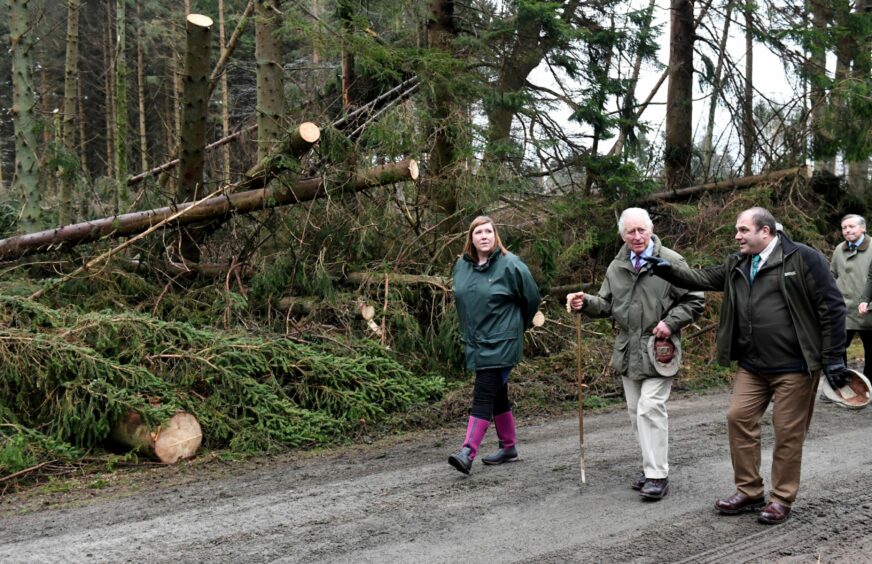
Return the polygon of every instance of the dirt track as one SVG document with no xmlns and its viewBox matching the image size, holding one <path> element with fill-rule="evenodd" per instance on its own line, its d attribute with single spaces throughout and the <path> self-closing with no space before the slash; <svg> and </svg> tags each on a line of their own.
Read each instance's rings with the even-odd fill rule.
<svg viewBox="0 0 872 564">
<path fill-rule="evenodd" d="M 132 488 L 112 487 L 86 500 L 80 495 L 58 507 L 22 512 L 22 506 L 51 502 L 13 497 L 0 501 L 0 562 L 103 561 L 280 562 L 570 562 L 872 562 L 872 447 L 872 408 L 855 413 L 818 403 L 805 451 L 802 488 L 790 522 L 776 527 L 758 524 L 753 515 L 719 517 L 711 506 L 716 498 L 733 492 L 724 417 L 728 394 L 720 393 L 671 400 L 671 491 L 662 502 L 643 502 L 628 484 L 641 463 L 625 412 L 619 409 L 586 418 L 587 486 L 579 485 L 577 425 L 574 417 L 541 423 L 519 422 L 520 462 L 489 468 L 477 462 L 468 478 L 450 468 L 445 459 L 462 435 L 463 427 L 415 439 L 339 450 L 301 461 L 270 461 L 228 477 L 202 467 L 200 474 L 163 481 L 159 470 Z M 483 450 L 487 453 L 497 440 L 491 430 Z M 763 466 L 768 479 L 769 451 L 765 450 Z M 767 426 L 763 444 L 771 445 L 771 429 Z"/>
</svg>

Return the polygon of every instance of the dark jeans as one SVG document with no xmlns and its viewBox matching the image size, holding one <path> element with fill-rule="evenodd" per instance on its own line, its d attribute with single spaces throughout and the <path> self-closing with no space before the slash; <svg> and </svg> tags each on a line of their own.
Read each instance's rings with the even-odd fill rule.
<svg viewBox="0 0 872 564">
<path fill-rule="evenodd" d="M 471 416 L 490 421 L 493 415 L 498 415 L 512 410 L 508 395 L 507 371 L 511 368 L 497 368 L 477 371 L 474 387 L 472 407 L 470 412 Z"/>
<path fill-rule="evenodd" d="M 859 335 L 864 349 L 864 363 L 862 373 L 869 378 L 872 367 L 869 362 L 870 353 L 872 353 L 872 330 L 847 330 L 846 335 L 846 342 L 845 346 L 846 352 L 846 365 L 847 363 L 847 349 L 850 345 L 855 335 Z"/>
</svg>

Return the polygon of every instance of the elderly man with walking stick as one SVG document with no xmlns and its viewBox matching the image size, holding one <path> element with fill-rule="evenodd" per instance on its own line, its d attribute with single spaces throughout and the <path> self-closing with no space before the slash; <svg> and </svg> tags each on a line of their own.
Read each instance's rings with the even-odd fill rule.
<svg viewBox="0 0 872 564">
<path fill-rule="evenodd" d="M 717 342 L 719 363 L 724 366 L 737 363 L 729 409 L 727 414 L 728 434 L 736 492 L 715 502 L 715 507 L 720 514 L 732 515 L 759 510 L 758 521 L 765 524 L 779 524 L 788 520 L 799 489 L 803 446 L 812 415 L 819 375 L 822 371 L 833 389 L 840 389 L 848 377 L 844 361 L 846 306 L 825 258 L 820 252 L 806 245 L 794 242 L 778 229 L 774 216 L 765 208 L 753 207 L 738 214 L 735 227 L 739 252 L 729 255 L 720 265 L 702 269 L 691 269 L 662 257 L 649 258 L 653 273 L 667 281 L 688 289 L 724 291 Z M 774 443 L 768 504 L 761 474 L 761 420 L 771 402 Z"/>
<path fill-rule="evenodd" d="M 574 310 L 592 317 L 613 317 L 619 331 L 615 339 L 611 366 L 622 378 L 623 387 L 632 426 L 641 447 L 643 472 L 632 480 L 632 485 L 645 500 L 659 500 L 668 494 L 668 417 L 666 404 L 680 360 L 680 330 L 699 316 L 705 307 L 702 293 L 683 290 L 660 279 L 648 276 L 648 268 L 643 258 L 649 256 L 662 257 L 672 262 L 683 262 L 682 256 L 664 246 L 653 232 L 653 224 L 647 212 L 640 208 L 629 208 L 623 211 L 618 221 L 618 231 L 625 243 L 610 264 L 598 294 L 591 295 L 580 292 L 567 294 L 567 301 Z"/>
</svg>

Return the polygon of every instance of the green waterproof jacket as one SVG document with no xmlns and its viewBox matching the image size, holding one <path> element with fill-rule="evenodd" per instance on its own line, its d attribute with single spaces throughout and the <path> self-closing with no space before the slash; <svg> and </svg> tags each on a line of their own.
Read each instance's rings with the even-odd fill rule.
<svg viewBox="0 0 872 564">
<path fill-rule="evenodd" d="M 825 366 L 842 362 L 845 350 L 845 302 L 830 272 L 826 258 L 818 251 L 800 243 L 795 243 L 781 232 L 782 260 L 773 264 L 768 261 L 761 269 L 778 269 L 781 292 L 785 299 L 802 351 L 805 362 L 810 372 L 820 370 Z M 746 265 L 749 259 L 738 252 L 728 256 L 722 265 L 701 269 L 691 269 L 681 264 L 663 276 L 673 283 L 694 290 L 724 291 L 717 340 L 719 365 L 729 366 L 730 362 L 740 360 L 736 344 L 737 332 L 747 330 L 736 325 L 736 308 L 743 305 L 736 303 L 736 284 L 749 284 Z"/>
<path fill-rule="evenodd" d="M 872 237 L 866 235 L 861 245 L 856 250 L 850 251 L 846 242 L 839 244 L 834 251 L 830 263 L 830 270 L 840 291 L 844 297 L 847 309 L 846 330 L 872 330 L 872 315 L 859 315 L 858 306 L 865 287 L 868 274 L 872 268 Z"/>
<path fill-rule="evenodd" d="M 651 276 L 647 264 L 637 273 L 629 260 L 630 250 L 625 244 L 608 267 L 603 283 L 597 295 L 585 295 L 582 313 L 594 317 L 612 317 L 619 331 L 615 339 L 611 365 L 618 374 L 636 380 L 652 377 L 660 377 L 652 365 L 648 353 L 647 345 L 655 327 L 662 319 L 673 333 L 678 335 L 681 329 L 699 316 L 704 308 L 704 295 L 700 292 L 690 292 L 672 285 L 661 278 Z M 675 263 L 685 263 L 683 257 L 671 249 L 664 247 L 656 236 L 652 234 L 653 254 Z"/>
<path fill-rule="evenodd" d="M 540 302 L 539 290 L 527 266 L 513 253 L 503 255 L 499 249 L 491 254 L 486 263 L 479 265 L 472 257 L 465 255 L 458 259 L 453 270 L 453 286 L 462 340 L 465 348 L 467 370 L 474 371 L 491 368 L 502 368 L 514 366 L 521 360 L 523 348 L 523 333 L 531 324 Z"/>
</svg>

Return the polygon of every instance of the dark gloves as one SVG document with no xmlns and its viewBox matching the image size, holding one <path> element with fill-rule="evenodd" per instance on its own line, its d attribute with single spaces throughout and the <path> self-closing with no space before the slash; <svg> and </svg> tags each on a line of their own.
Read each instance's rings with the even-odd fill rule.
<svg viewBox="0 0 872 564">
<path fill-rule="evenodd" d="M 642 259 L 646 261 L 650 266 L 650 273 L 653 275 L 657 275 L 668 274 L 672 268 L 672 263 L 665 259 L 654 256 L 643 256 Z"/>
<path fill-rule="evenodd" d="M 829 365 L 824 367 L 824 374 L 830 386 L 835 390 L 836 390 L 844 386 L 848 380 L 848 373 L 846 367 L 842 362 L 837 364 Z"/>
</svg>

